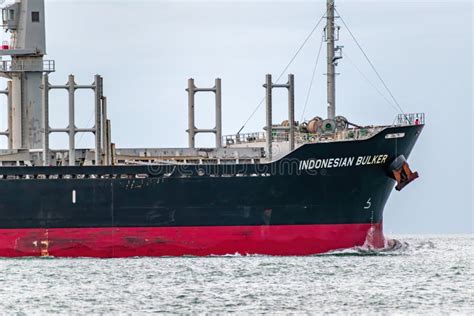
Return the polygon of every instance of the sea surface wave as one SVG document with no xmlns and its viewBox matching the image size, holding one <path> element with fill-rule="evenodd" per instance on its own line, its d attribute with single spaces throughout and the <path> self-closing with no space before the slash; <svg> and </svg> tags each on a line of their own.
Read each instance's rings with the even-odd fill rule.
<svg viewBox="0 0 474 316">
<path fill-rule="evenodd" d="M 281 257 L 232 255 L 211 257 L 104 259 L 68 259 L 46 258 L 0 259 L 0 314 L 106 314 L 117 313 L 138 314 L 159 312 L 176 313 L 266 313 L 365 314 L 369 313 L 426 314 L 454 313 L 459 314 L 474 314 L 474 236 L 397 236 L 395 244 L 389 249 L 377 251 L 363 247 L 336 251 L 325 254 L 306 257 Z"/>
</svg>

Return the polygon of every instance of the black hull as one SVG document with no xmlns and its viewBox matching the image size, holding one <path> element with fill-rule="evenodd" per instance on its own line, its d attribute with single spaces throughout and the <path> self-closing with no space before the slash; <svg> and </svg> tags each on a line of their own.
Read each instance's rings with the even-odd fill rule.
<svg viewBox="0 0 474 316">
<path fill-rule="evenodd" d="M 422 129 L 422 125 L 388 128 L 368 140 L 312 144 L 304 145 L 280 160 L 270 164 L 252 165 L 216 165 L 105 167 L 0 167 L 0 230 L 25 229 L 125 228 L 130 227 L 215 227 L 242 226 L 249 227 L 264 226 L 381 224 L 383 220 L 383 209 L 395 183 L 390 175 L 389 164 L 400 155 L 408 157 Z M 328 161 L 332 158 L 338 158 L 336 167 L 335 159 L 327 168 L 315 168 L 315 159 Z M 403 138 L 386 139 L 386 134 L 405 133 Z M 369 157 L 361 160 L 371 164 L 357 165 L 358 157 Z M 344 158 L 354 158 L 350 165 L 341 163 Z"/>
</svg>

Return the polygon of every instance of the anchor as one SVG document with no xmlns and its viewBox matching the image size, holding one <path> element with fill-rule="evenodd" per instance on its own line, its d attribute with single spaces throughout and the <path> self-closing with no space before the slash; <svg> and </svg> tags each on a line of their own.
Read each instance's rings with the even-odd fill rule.
<svg viewBox="0 0 474 316">
<path fill-rule="evenodd" d="M 397 182 L 396 191 L 400 191 L 407 185 L 419 177 L 418 172 L 414 172 L 410 169 L 409 165 L 406 161 L 406 158 L 402 155 L 401 155 L 395 159 L 390 166 L 391 171 L 393 176 Z"/>
</svg>

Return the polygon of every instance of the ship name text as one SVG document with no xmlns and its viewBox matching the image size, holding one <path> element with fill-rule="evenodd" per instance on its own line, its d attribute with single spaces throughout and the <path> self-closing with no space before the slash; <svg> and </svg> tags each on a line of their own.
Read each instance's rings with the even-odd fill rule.
<svg viewBox="0 0 474 316">
<path fill-rule="evenodd" d="M 299 170 L 308 170 L 321 169 L 332 168 L 349 167 L 356 166 L 375 165 L 386 164 L 389 155 L 383 154 L 381 155 L 364 156 L 352 157 L 328 158 L 322 159 L 311 159 L 303 160 L 299 162 Z"/>
</svg>

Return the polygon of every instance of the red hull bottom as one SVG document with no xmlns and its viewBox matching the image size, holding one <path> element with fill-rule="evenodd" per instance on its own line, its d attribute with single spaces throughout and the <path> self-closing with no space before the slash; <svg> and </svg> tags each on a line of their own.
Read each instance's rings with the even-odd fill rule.
<svg viewBox="0 0 474 316">
<path fill-rule="evenodd" d="M 77 228 L 55 229 L 0 229 L 0 257 L 50 256 L 59 257 L 93 257 L 108 258 L 146 256 L 181 256 L 186 255 L 199 256 L 235 254 L 253 254 L 291 256 L 309 255 L 327 252 L 332 250 L 363 246 L 382 248 L 385 243 L 382 230 L 382 224 L 341 224 L 337 225 L 296 225 L 274 226 L 176 227 L 114 228 Z"/>
</svg>

